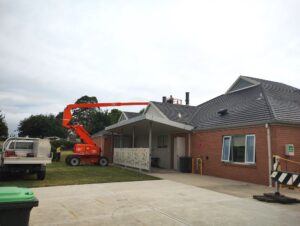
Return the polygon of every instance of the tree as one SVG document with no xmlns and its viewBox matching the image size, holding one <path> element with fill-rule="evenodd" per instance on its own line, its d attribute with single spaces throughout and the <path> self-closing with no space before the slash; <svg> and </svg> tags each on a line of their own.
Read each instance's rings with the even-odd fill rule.
<svg viewBox="0 0 300 226">
<path fill-rule="evenodd" d="M 75 109 L 73 112 L 73 117 L 71 121 L 71 123 L 75 123 L 76 122 L 82 124 L 85 129 L 91 134 L 92 134 L 104 129 L 106 127 L 117 122 L 119 117 L 120 117 L 121 113 L 122 112 L 117 109 L 113 109 L 109 112 L 108 110 L 102 110 L 102 108 L 99 107 L 95 108 L 89 108 Z M 75 102 L 76 104 L 83 103 L 98 103 L 98 99 L 97 98 L 92 96 L 91 97 L 86 95 L 81 97 Z"/>
<path fill-rule="evenodd" d="M 121 111 L 117 109 L 112 109 L 109 113 L 108 115 L 110 119 L 110 125 L 113 124 L 117 123 L 122 112 L 123 111 Z"/>
<path fill-rule="evenodd" d="M 20 136 L 40 137 L 40 138 L 52 136 L 57 136 L 63 138 L 67 137 L 67 130 L 62 127 L 62 125 L 61 120 L 60 120 L 53 115 L 52 114 L 48 115 L 44 115 L 40 114 L 41 115 L 32 115 L 28 118 L 26 118 L 20 122 L 18 127 L 19 135 Z"/>
<path fill-rule="evenodd" d="M 0 137 L 7 137 L 8 135 L 8 129 L 7 125 L 5 121 L 5 117 L 1 112 L 0 110 Z"/>
<path fill-rule="evenodd" d="M 97 128 L 95 127 L 98 127 L 97 122 L 99 119 L 99 112 L 101 111 L 100 108 L 81 108 L 77 109 L 74 109 L 73 112 L 73 117 L 70 123 L 77 123 L 82 124 L 85 129 L 90 133 L 94 133 Z M 98 101 L 96 97 L 92 97 L 85 95 L 76 100 L 75 104 L 88 103 L 98 103 Z"/>
</svg>

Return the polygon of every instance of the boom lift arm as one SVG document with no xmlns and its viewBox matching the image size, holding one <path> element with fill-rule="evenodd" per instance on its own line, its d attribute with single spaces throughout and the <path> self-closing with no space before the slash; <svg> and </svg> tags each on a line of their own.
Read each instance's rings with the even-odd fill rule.
<svg viewBox="0 0 300 226">
<path fill-rule="evenodd" d="M 100 157 L 101 152 L 101 148 L 97 146 L 97 145 L 91 138 L 90 134 L 86 131 L 82 125 L 78 124 L 71 124 L 70 122 L 72 118 L 72 110 L 79 108 L 89 108 L 104 107 L 125 106 L 148 105 L 148 102 L 117 102 L 113 103 L 92 103 L 72 104 L 68 105 L 64 110 L 63 117 L 63 127 L 70 129 L 76 133 L 83 142 L 85 144 L 74 144 L 74 154 L 66 158 L 67 164 L 74 165 L 79 165 L 80 162 L 87 163 L 96 163 L 98 162 L 101 166 L 101 159 L 105 159 Z"/>
</svg>

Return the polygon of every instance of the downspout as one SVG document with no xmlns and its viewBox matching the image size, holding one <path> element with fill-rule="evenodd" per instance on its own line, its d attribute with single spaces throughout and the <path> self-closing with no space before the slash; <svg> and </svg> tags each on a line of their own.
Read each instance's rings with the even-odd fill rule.
<svg viewBox="0 0 300 226">
<path fill-rule="evenodd" d="M 268 154 L 268 166 L 269 182 L 269 187 L 272 187 L 271 170 L 272 172 L 272 159 L 271 142 L 271 134 L 270 127 L 268 123 L 266 123 L 265 126 L 267 130 L 267 138 Z"/>
<path fill-rule="evenodd" d="M 188 133 L 188 157 L 191 157 L 191 133 Z"/>
</svg>

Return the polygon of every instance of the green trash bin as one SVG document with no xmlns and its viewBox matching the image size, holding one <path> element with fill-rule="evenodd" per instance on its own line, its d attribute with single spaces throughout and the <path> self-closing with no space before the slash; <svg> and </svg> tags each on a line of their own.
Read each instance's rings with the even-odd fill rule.
<svg viewBox="0 0 300 226">
<path fill-rule="evenodd" d="M 0 226 L 28 226 L 30 216 L 30 212 L 33 207 L 38 206 L 38 201 L 31 190 L 27 188 L 11 187 L 0 187 Z"/>
</svg>

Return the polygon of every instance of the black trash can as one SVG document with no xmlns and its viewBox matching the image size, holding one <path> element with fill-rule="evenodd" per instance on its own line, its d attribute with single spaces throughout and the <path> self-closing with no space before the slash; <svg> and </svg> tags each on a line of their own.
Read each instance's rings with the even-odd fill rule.
<svg viewBox="0 0 300 226">
<path fill-rule="evenodd" d="M 27 188 L 9 187 L 0 187 L 0 226 L 28 226 L 30 216 L 30 212 L 33 207 L 38 206 L 38 201 L 31 190 Z"/>
<path fill-rule="evenodd" d="M 192 158 L 190 157 L 180 157 L 179 160 L 179 168 L 180 172 L 187 173 L 191 173 L 192 169 L 191 170 L 192 166 L 191 168 L 192 162 Z"/>
</svg>

